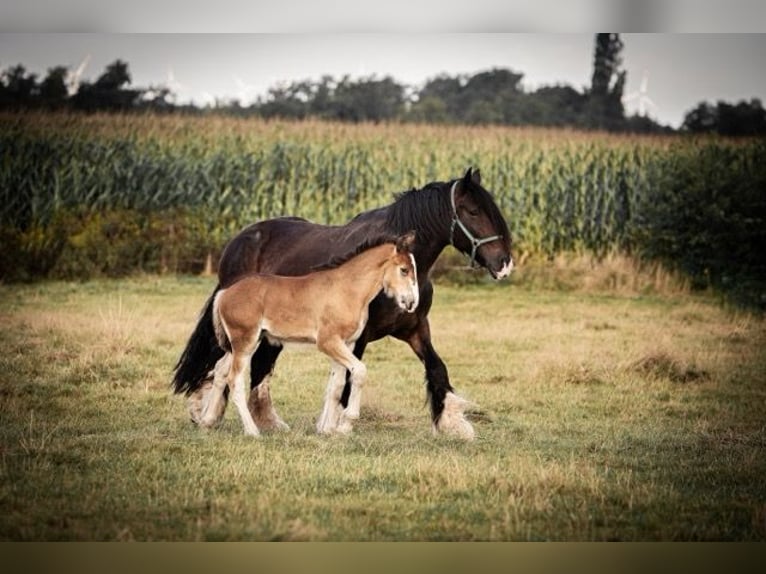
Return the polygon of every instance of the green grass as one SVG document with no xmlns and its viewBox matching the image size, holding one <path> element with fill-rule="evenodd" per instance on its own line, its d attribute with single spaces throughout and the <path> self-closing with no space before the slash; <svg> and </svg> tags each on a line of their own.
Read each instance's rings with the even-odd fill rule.
<svg viewBox="0 0 766 574">
<path fill-rule="evenodd" d="M 653 295 L 601 290 L 535 290 L 512 283 L 439 286 L 431 316 L 433 338 L 458 392 L 476 404 L 470 415 L 479 436 L 470 443 L 433 435 L 425 401 L 422 367 L 405 345 L 389 339 L 371 345 L 365 357 L 370 378 L 364 393 L 362 415 L 351 436 L 326 438 L 314 434 L 329 366 L 323 357 L 309 349 L 283 353 L 271 387 L 278 411 L 291 426 L 290 432 L 247 438 L 233 407 L 218 430 L 202 431 L 189 422 L 184 399 L 169 393 L 170 372 L 212 286 L 210 279 L 146 277 L 132 280 L 0 286 L 0 540 L 766 540 L 766 330 L 763 320 L 723 309 L 710 299 L 686 294 Z"/>
</svg>

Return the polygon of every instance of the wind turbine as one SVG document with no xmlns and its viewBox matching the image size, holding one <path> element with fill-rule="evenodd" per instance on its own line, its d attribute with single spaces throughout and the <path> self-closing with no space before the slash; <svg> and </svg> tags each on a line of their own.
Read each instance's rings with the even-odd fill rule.
<svg viewBox="0 0 766 574">
<path fill-rule="evenodd" d="M 169 65 L 168 70 L 167 79 L 164 86 L 169 92 L 168 97 L 174 105 L 177 101 L 179 96 L 179 91 L 185 90 L 185 86 L 175 78 L 173 68 Z"/>
<path fill-rule="evenodd" d="M 70 70 L 67 72 L 65 80 L 67 92 L 70 97 L 75 95 L 79 89 L 81 80 L 80 79 L 91 58 L 89 53 L 83 60 L 74 72 Z"/>
<path fill-rule="evenodd" d="M 252 104 L 255 102 L 257 95 L 257 87 L 253 85 L 245 83 L 239 76 L 234 75 L 233 78 L 237 86 L 237 99 L 242 107 Z"/>
<path fill-rule="evenodd" d="M 632 101 L 637 100 L 638 104 L 638 115 L 645 117 L 647 114 L 647 108 L 650 108 L 656 111 L 658 107 L 648 95 L 648 86 L 649 74 L 647 70 L 644 70 L 638 93 L 634 92 L 625 96 L 622 101 L 625 104 Z"/>
</svg>

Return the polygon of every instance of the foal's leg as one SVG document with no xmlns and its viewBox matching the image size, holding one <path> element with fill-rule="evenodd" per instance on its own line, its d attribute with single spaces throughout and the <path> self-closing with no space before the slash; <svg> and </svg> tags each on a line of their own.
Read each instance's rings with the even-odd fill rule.
<svg viewBox="0 0 766 574">
<path fill-rule="evenodd" d="M 343 387 L 342 383 L 345 379 L 346 368 L 338 362 L 331 361 L 330 373 L 326 390 L 323 408 L 322 412 L 317 422 L 317 432 L 321 434 L 329 434 L 337 430 L 341 414 L 340 399 L 340 393 Z"/>
<path fill-rule="evenodd" d="M 235 349 L 232 353 L 232 359 L 231 368 L 228 378 L 232 387 L 232 400 L 238 411 L 243 424 L 245 434 L 252 436 L 257 436 L 260 434 L 256 424 L 248 409 L 245 388 L 245 372 L 253 353 L 254 349 L 248 351 Z"/>
<path fill-rule="evenodd" d="M 227 379 L 231 366 L 231 354 L 227 353 L 223 358 L 218 361 L 212 373 L 212 380 L 206 384 L 206 390 L 199 402 L 201 407 L 199 417 L 194 421 L 204 427 L 209 428 L 217 425 L 222 419 L 225 411 L 227 399 Z"/>
<path fill-rule="evenodd" d="M 207 375 L 198 389 L 193 392 L 188 398 L 187 405 L 190 416 L 193 422 L 203 426 L 214 426 L 221 422 L 224 415 L 228 398 L 228 387 L 223 386 L 222 396 L 219 388 L 219 396 L 214 398 L 212 394 L 215 387 L 215 378 L 218 376 L 225 376 L 228 371 L 230 363 L 230 355 L 228 352 L 217 362 L 214 368 Z M 203 424 L 202 419 L 208 410 L 212 400 L 216 414 L 214 420 L 206 425 Z"/>
<path fill-rule="evenodd" d="M 272 345 L 264 338 L 259 345 L 252 358 L 250 376 L 251 391 L 248 400 L 248 407 L 251 414 L 256 423 L 261 430 L 289 430 L 289 426 L 280 418 L 273 406 L 268 381 L 271 377 L 275 363 L 283 348 L 281 345 Z"/>
<path fill-rule="evenodd" d="M 342 418 L 341 420 L 346 420 L 350 431 L 350 421 L 358 419 L 360 415 L 361 398 L 362 390 L 366 377 L 366 369 L 365 372 L 365 378 L 361 380 L 349 370 L 341 399 L 341 403 L 344 407 Z M 361 348 L 359 354 L 357 354 L 358 347 L 354 345 L 354 356 L 361 364 L 361 357 L 366 346 L 366 342 Z M 343 404 L 343 397 L 349 390 L 346 405 Z"/>
<path fill-rule="evenodd" d="M 351 379 L 351 374 L 347 370 L 345 380 L 345 384 L 340 399 L 340 404 L 344 409 L 348 407 L 352 388 Z M 353 353 L 355 357 L 361 361 L 367 345 L 366 331 L 365 330 L 354 345 Z M 357 416 L 358 418 L 358 411 Z"/>
<path fill-rule="evenodd" d="M 323 413 L 329 413 L 327 419 L 330 423 L 330 428 L 323 429 L 318 427 L 319 432 L 331 432 L 335 430 L 345 433 L 351 432 L 351 423 L 349 418 L 342 412 L 338 422 L 337 428 L 332 427 L 332 422 L 335 417 L 333 413 L 340 408 L 340 399 L 345 382 L 342 373 L 342 369 L 337 368 L 336 364 L 348 370 L 352 387 L 352 395 L 350 400 L 354 398 L 354 389 L 362 387 L 365 381 L 367 369 L 363 363 L 357 359 L 343 340 L 338 337 L 332 337 L 328 339 L 318 339 L 317 347 L 334 361 L 333 368 L 325 397 L 325 403 Z"/>
</svg>

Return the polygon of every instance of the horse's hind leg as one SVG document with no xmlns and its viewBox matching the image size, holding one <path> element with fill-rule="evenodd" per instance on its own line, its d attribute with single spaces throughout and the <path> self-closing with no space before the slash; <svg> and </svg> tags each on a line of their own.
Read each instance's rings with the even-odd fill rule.
<svg viewBox="0 0 766 574">
<path fill-rule="evenodd" d="M 264 338 L 259 345 L 251 360 L 251 390 L 248 400 L 248 407 L 253 419 L 261 430 L 289 430 L 289 426 L 285 423 L 277 413 L 272 403 L 268 381 L 271 377 L 275 363 L 283 347 L 279 345 L 272 345 Z"/>
</svg>

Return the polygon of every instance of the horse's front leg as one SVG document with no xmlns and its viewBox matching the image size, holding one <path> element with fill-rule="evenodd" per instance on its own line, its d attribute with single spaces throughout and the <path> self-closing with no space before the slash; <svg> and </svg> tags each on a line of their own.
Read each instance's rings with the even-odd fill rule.
<svg viewBox="0 0 766 574">
<path fill-rule="evenodd" d="M 277 413 L 272 402 L 268 381 L 273 373 L 275 363 L 283 348 L 281 345 L 272 345 L 263 337 L 252 358 L 250 371 L 251 391 L 248 398 L 248 409 L 256 423 L 261 430 L 288 430 L 289 426 L 285 423 Z"/>
<path fill-rule="evenodd" d="M 471 424 L 464 416 L 464 411 L 469 402 L 455 394 L 450 382 L 446 366 L 431 344 L 430 326 L 427 318 L 423 318 L 414 331 L 410 332 L 407 337 L 402 337 L 410 346 L 424 365 L 428 398 L 430 403 L 433 427 L 435 432 L 441 432 L 467 440 L 473 440 L 475 432 Z"/>
</svg>

